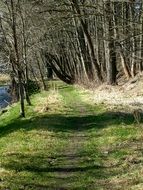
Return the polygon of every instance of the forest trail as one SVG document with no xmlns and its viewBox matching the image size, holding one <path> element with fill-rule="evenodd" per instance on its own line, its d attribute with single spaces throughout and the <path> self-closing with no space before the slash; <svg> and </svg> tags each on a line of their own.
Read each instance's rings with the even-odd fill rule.
<svg viewBox="0 0 143 190">
<path fill-rule="evenodd" d="M 73 86 L 66 85 L 60 82 L 56 82 L 57 86 L 56 94 L 57 92 L 61 98 L 60 102 L 61 106 L 57 103 L 56 107 L 52 109 L 54 105 L 49 106 L 48 111 L 38 113 L 33 111 L 37 103 L 41 104 L 41 102 L 45 103 L 47 96 L 53 97 L 53 93 L 49 92 L 44 92 L 33 97 L 33 107 L 27 107 L 28 111 L 28 115 L 26 119 L 14 118 L 18 110 L 16 106 L 7 113 L 7 120 L 4 114 L 1 118 L 0 127 L 1 132 L 0 145 L 0 190 L 10 189 L 11 190 L 124 190 L 138 190 L 142 188 L 143 155 L 142 147 L 143 141 L 142 122 L 139 128 L 135 123 L 132 115 L 124 112 L 115 112 L 109 111 L 105 105 L 94 105 L 86 101 L 89 95 Z"/>
<path fill-rule="evenodd" d="M 75 172 L 84 172 L 84 167 L 81 167 L 82 160 L 83 160 L 81 156 L 80 158 L 80 152 L 82 149 L 85 141 L 87 137 L 86 136 L 82 129 L 83 128 L 86 126 L 86 122 L 80 118 L 85 117 L 87 116 L 85 115 L 92 114 L 91 110 L 88 109 L 85 103 L 82 102 L 78 94 L 72 89 L 72 93 L 74 93 L 71 97 L 71 92 L 69 93 L 70 92 L 61 91 L 61 94 L 65 103 L 66 107 L 70 107 L 70 111 L 73 116 L 76 112 L 76 117 L 77 118 L 73 117 L 71 123 L 73 123 L 73 125 L 74 131 L 71 132 L 68 138 L 68 144 L 63 151 L 64 158 L 63 165 L 61 165 L 61 171 L 56 173 L 58 177 L 59 175 L 63 182 L 61 183 L 61 187 L 57 187 L 57 189 L 70 189 L 71 184 L 67 185 L 68 184 L 66 179 L 68 178 L 72 178 L 73 177 Z M 77 177 L 77 181 L 79 180 Z"/>
<path fill-rule="evenodd" d="M 60 86 L 61 90 L 59 90 L 59 94 L 60 93 L 64 103 L 64 105 L 65 111 L 64 109 L 62 110 L 67 117 L 68 118 L 70 118 L 70 122 L 65 123 L 65 128 L 69 128 L 73 129 L 69 131 L 67 138 L 67 142 L 68 142 L 64 148 L 63 149 L 58 158 L 54 161 L 54 165 L 60 166 L 57 168 L 55 168 L 55 172 L 54 174 L 58 180 L 58 184 L 55 180 L 55 183 L 53 189 L 57 189 L 61 190 L 66 189 L 71 189 L 72 184 L 71 186 L 72 180 L 66 180 L 75 177 L 73 173 L 79 172 L 83 172 L 84 168 L 80 167 L 82 160 L 79 153 L 82 148 L 82 147 L 86 138 L 86 136 L 82 129 L 84 125 L 84 120 L 83 122 L 82 117 L 86 116 L 89 110 L 86 107 L 86 106 L 81 100 L 79 96 L 72 86 L 66 89 L 64 87 L 66 86 Z M 67 111 L 67 108 L 71 108 L 69 109 Z M 77 179 L 77 183 L 78 181 L 78 177 Z M 71 125 L 70 127 L 68 126 Z"/>
</svg>

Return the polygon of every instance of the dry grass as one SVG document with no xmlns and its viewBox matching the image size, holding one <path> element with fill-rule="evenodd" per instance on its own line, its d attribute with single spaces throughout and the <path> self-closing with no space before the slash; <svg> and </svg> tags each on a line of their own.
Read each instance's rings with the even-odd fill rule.
<svg viewBox="0 0 143 190">
<path fill-rule="evenodd" d="M 6 74 L 0 74 L 0 84 L 8 83 L 10 80 L 10 76 Z"/>
<path fill-rule="evenodd" d="M 83 95 L 83 101 L 88 102 L 94 104 L 104 104 L 108 105 L 108 108 L 112 110 L 117 109 L 115 110 L 119 110 L 123 109 L 125 111 L 133 112 L 134 110 L 139 109 L 143 111 L 143 87 L 142 89 L 143 83 L 143 77 L 140 78 L 140 79 L 134 82 L 128 82 L 125 84 L 121 86 L 111 86 L 104 84 L 100 86 L 95 89 L 89 90 L 87 90 L 83 88 L 81 89 L 83 94 L 87 94 L 87 96 Z"/>
<path fill-rule="evenodd" d="M 48 112 L 46 111 L 53 112 L 60 110 L 62 107 L 62 97 L 59 93 L 58 90 L 50 90 L 47 95 L 48 96 L 42 97 L 44 98 L 39 97 L 38 103 L 36 107 L 35 106 L 35 111 L 41 113 Z"/>
</svg>

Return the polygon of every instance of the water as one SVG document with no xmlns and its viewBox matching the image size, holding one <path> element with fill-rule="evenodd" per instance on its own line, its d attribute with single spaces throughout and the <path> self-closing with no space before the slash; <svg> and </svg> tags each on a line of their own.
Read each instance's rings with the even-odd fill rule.
<svg viewBox="0 0 143 190">
<path fill-rule="evenodd" d="M 9 93 L 8 94 L 8 90 L 9 86 L 0 86 L 0 109 L 7 107 L 11 101 L 11 97 Z"/>
</svg>

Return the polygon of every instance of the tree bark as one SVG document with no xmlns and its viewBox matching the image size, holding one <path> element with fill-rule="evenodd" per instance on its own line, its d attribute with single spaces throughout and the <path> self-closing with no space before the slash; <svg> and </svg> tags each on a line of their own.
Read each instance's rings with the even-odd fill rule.
<svg viewBox="0 0 143 190">
<path fill-rule="evenodd" d="M 19 89 L 20 105 L 21 105 L 20 110 L 20 115 L 23 117 L 25 117 L 24 99 L 24 88 L 22 80 L 22 69 L 20 64 L 19 53 L 18 47 L 17 32 L 16 19 L 16 15 L 15 11 L 14 4 L 13 0 L 11 0 L 11 4 L 12 16 L 12 27 L 13 33 L 14 45 L 16 60 L 16 64 L 15 62 L 17 69 L 18 79 L 19 85 Z"/>
</svg>

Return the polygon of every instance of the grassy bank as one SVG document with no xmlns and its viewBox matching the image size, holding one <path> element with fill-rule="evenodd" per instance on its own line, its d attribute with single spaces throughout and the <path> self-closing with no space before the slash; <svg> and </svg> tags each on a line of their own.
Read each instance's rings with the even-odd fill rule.
<svg viewBox="0 0 143 190">
<path fill-rule="evenodd" d="M 7 85 L 9 83 L 10 79 L 9 75 L 5 74 L 0 74 L 0 86 L 5 85 Z"/>
<path fill-rule="evenodd" d="M 61 83 L 55 83 L 57 87 L 50 91 L 37 94 L 32 97 L 32 106 L 26 106 L 27 116 L 25 119 L 18 118 L 19 106 L 15 105 L 6 113 L 0 117 L 0 189 L 20 190 L 51 190 L 74 190 L 86 190 L 127 189 L 142 189 L 143 177 L 142 178 L 143 166 L 143 156 L 142 145 L 143 141 L 142 124 L 138 125 L 134 123 L 134 119 L 132 115 L 125 113 L 109 112 L 105 105 L 92 105 L 86 101 L 88 94 L 80 91 L 72 86 L 68 86 Z"/>
</svg>

